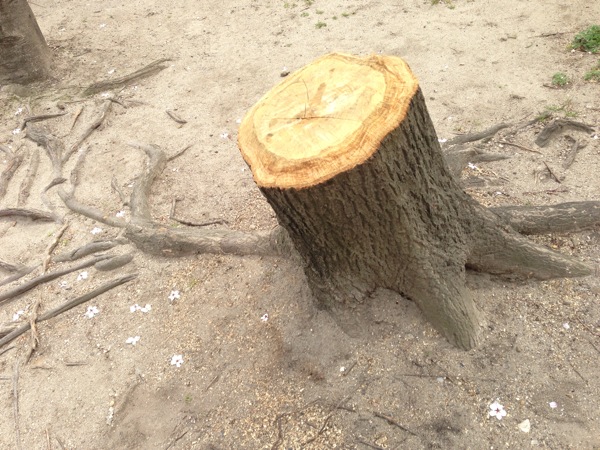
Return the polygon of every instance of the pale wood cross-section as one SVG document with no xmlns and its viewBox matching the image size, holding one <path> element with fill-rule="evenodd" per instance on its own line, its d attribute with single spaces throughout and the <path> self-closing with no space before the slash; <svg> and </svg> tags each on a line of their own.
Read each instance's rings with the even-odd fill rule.
<svg viewBox="0 0 600 450">
<path fill-rule="evenodd" d="M 375 56 L 363 59 L 341 54 L 332 54 L 321 58 L 290 76 L 282 83 L 267 93 L 246 115 L 240 127 L 239 142 L 242 155 L 251 167 L 257 184 L 262 187 L 303 188 L 325 181 L 364 162 L 378 149 L 380 143 L 404 118 L 410 102 L 418 87 L 417 81 L 405 62 L 398 58 Z"/>
</svg>

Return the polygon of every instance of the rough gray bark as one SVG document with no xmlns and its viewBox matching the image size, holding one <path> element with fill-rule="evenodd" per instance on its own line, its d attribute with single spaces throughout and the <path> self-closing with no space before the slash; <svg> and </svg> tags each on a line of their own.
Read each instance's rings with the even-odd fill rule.
<svg viewBox="0 0 600 450">
<path fill-rule="evenodd" d="M 0 0 L 0 84 L 15 83 L 24 84 L 46 78 L 49 74 L 50 60 L 50 51 L 43 36 L 27 0 Z"/>
</svg>

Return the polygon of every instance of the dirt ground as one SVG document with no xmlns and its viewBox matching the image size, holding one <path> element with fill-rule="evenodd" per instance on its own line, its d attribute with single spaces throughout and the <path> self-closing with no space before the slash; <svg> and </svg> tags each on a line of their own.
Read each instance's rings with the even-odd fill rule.
<svg viewBox="0 0 600 450">
<path fill-rule="evenodd" d="M 40 345 L 25 364 L 31 338 L 29 332 L 0 350 L 0 449 L 346 449 L 495 448 L 600 449 L 600 312 L 600 277 L 547 281 L 510 281 L 472 272 L 467 280 L 485 319 L 482 345 L 468 353 L 453 348 L 427 324 L 414 304 L 391 292 L 381 291 L 355 312 L 359 326 L 350 335 L 339 328 L 327 312 L 316 309 L 300 266 L 294 261 L 275 257 L 204 255 L 181 258 L 148 256 L 126 243 L 110 250 L 110 254 L 134 253 L 133 262 L 112 271 L 79 270 L 50 281 L 0 306 L 0 323 L 25 324 L 40 301 L 40 314 L 123 274 L 138 273 L 138 278 L 37 326 Z M 26 155 L 1 202 L 2 209 L 15 206 L 33 154 L 40 152 L 40 163 L 26 207 L 49 210 L 40 193 L 52 178 L 52 167 L 44 151 L 18 131 L 25 116 L 66 112 L 63 116 L 40 123 L 70 146 L 97 115 L 105 94 L 83 97 L 80 88 L 97 81 L 120 78 L 160 58 L 170 58 L 164 70 L 113 93 L 116 98 L 102 123 L 83 143 L 88 150 L 75 197 L 113 217 L 130 215 L 110 181 L 126 194 L 147 163 L 143 152 L 128 145 L 131 141 L 161 146 L 169 156 L 190 145 L 187 151 L 170 162 L 151 190 L 152 216 L 167 227 L 183 227 L 168 218 L 175 198 L 177 217 L 194 223 L 220 219 L 238 231 L 267 230 L 276 225 L 274 215 L 258 191 L 236 145 L 238 123 L 250 106 L 281 79 L 282 71 L 299 69 L 324 53 L 393 54 L 405 59 L 418 77 L 440 139 L 548 114 L 584 122 L 600 129 L 600 91 L 598 83 L 583 82 L 583 74 L 598 62 L 598 56 L 568 49 L 574 35 L 600 18 L 600 1 L 455 0 L 451 3 L 422 0 L 393 1 L 297 0 L 108 1 L 38 0 L 31 5 L 55 58 L 53 83 L 28 87 L 4 86 L 0 91 L 0 145 Z M 597 134 L 568 130 L 542 149 L 533 144 L 543 122 L 509 135 L 502 131 L 483 148 L 510 156 L 509 160 L 478 164 L 462 174 L 469 193 L 487 205 L 542 204 L 598 199 L 600 195 L 600 141 Z M 0 260 L 29 266 L 41 263 L 62 224 L 0 217 Z M 120 230 L 68 211 L 52 187 L 46 196 L 69 223 L 52 254 L 74 250 L 94 240 L 118 238 Z M 600 229 L 565 235 L 540 236 L 531 238 L 597 267 L 600 262 Z M 566 134 L 585 144 L 568 170 L 562 166 L 572 144 Z M 551 77 L 564 71 L 572 81 L 562 89 L 551 88 Z M 508 414 L 500 420 L 489 416 L 491 403 L 498 401 Z M 52 262 L 49 272 L 77 264 Z M 167 109 L 188 123 L 180 124 L 167 115 Z M 99 310 L 93 318 L 84 315 L 91 305 Z M 0 153 L 0 173 L 10 162 Z M 538 152 L 499 143 L 507 140 Z M 3 285 L 0 294 L 21 282 Z M 552 168 L 560 183 L 550 175 L 545 164 Z M 41 274 L 39 267 L 24 280 Z"/>
</svg>

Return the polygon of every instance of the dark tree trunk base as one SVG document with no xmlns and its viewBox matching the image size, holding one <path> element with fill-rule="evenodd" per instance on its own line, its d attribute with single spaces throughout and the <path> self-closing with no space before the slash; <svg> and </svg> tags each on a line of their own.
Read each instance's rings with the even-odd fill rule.
<svg viewBox="0 0 600 450">
<path fill-rule="evenodd" d="M 0 0 L 0 84 L 13 83 L 24 84 L 46 78 L 49 74 L 50 58 L 50 51 L 41 32 L 27 0 Z"/>
</svg>

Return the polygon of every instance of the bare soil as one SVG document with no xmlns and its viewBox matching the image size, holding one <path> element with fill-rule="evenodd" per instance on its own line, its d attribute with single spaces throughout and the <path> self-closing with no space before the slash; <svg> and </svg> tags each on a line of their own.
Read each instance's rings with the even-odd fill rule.
<svg viewBox="0 0 600 450">
<path fill-rule="evenodd" d="M 138 278 L 37 326 L 40 343 L 26 364 L 30 332 L 0 350 L 0 449 L 346 449 L 495 448 L 600 449 L 600 317 L 598 272 L 588 278 L 547 281 L 513 281 L 472 273 L 467 278 L 485 319 L 483 344 L 468 353 L 453 348 L 426 323 L 414 304 L 391 292 L 381 291 L 355 312 L 359 326 L 350 334 L 339 328 L 326 311 L 316 309 L 299 263 L 284 258 L 205 255 L 177 258 L 150 256 L 126 244 L 111 249 L 110 254 L 134 253 L 134 261 L 113 271 L 81 270 L 48 282 L 0 306 L 0 321 L 26 323 L 38 301 L 42 313 L 121 275 L 137 272 Z M 127 145 L 130 141 L 161 146 L 169 156 L 191 144 L 186 152 L 170 162 L 151 190 L 152 216 L 166 227 L 185 227 L 168 218 L 175 198 L 177 217 L 193 223 L 221 219 L 233 230 L 267 230 L 276 225 L 274 215 L 256 187 L 235 143 L 238 122 L 248 108 L 281 79 L 281 72 L 300 68 L 332 50 L 362 55 L 381 53 L 402 56 L 418 76 L 440 139 L 485 129 L 501 122 L 520 122 L 544 114 L 581 121 L 597 128 L 600 121 L 600 90 L 597 83 L 583 82 L 583 74 L 598 62 L 598 56 L 569 50 L 572 37 L 600 17 L 599 1 L 457 0 L 435 4 L 427 0 L 391 1 L 212 0 L 136 1 L 37 0 L 31 5 L 55 57 L 54 81 L 29 87 L 5 86 L 0 90 L 0 145 L 26 155 L 0 205 L 14 208 L 33 153 L 40 152 L 40 164 L 26 208 L 49 209 L 39 194 L 52 178 L 51 165 L 44 151 L 16 130 L 27 116 L 66 111 L 66 115 L 40 123 L 69 146 L 95 118 L 105 98 L 102 92 L 87 98 L 80 91 L 92 83 L 125 76 L 160 58 L 171 58 L 163 71 L 112 92 L 115 100 L 102 123 L 83 143 L 88 150 L 75 197 L 112 217 L 128 209 L 111 186 L 112 179 L 126 195 L 147 162 L 143 152 Z M 600 141 L 597 135 L 569 129 L 540 149 L 533 142 L 545 123 L 539 122 L 508 136 L 505 129 L 482 147 L 511 159 L 468 167 L 462 176 L 469 193 L 486 205 L 522 205 L 598 199 L 600 195 Z M 0 217 L 0 259 L 16 264 L 40 264 L 62 224 Z M 120 231 L 68 211 L 52 187 L 47 197 L 69 224 L 52 254 L 73 250 L 94 240 L 117 238 Z M 565 235 L 539 236 L 534 239 L 597 267 L 600 260 L 600 229 Z M 562 166 L 573 144 L 566 135 L 586 144 L 568 170 Z M 565 72 L 571 81 L 564 89 L 550 87 L 555 72 Z M 501 421 L 489 416 L 490 404 L 498 400 L 508 413 Z M 10 164 L 5 153 L 0 153 L 0 173 Z M 92 319 L 84 316 L 89 305 L 100 311 Z M 75 264 L 52 262 L 49 271 Z M 181 367 L 171 364 L 174 354 L 183 356 Z M 167 109 L 188 123 L 177 123 L 166 113 Z M 152 310 L 129 312 L 134 303 Z M 536 152 L 502 144 L 509 140 Z M 530 432 L 518 428 L 528 418 Z M 3 293 L 23 280 L 1 287 Z M 25 278 L 40 275 L 40 267 Z M 140 336 L 135 346 L 126 340 Z"/>
</svg>

